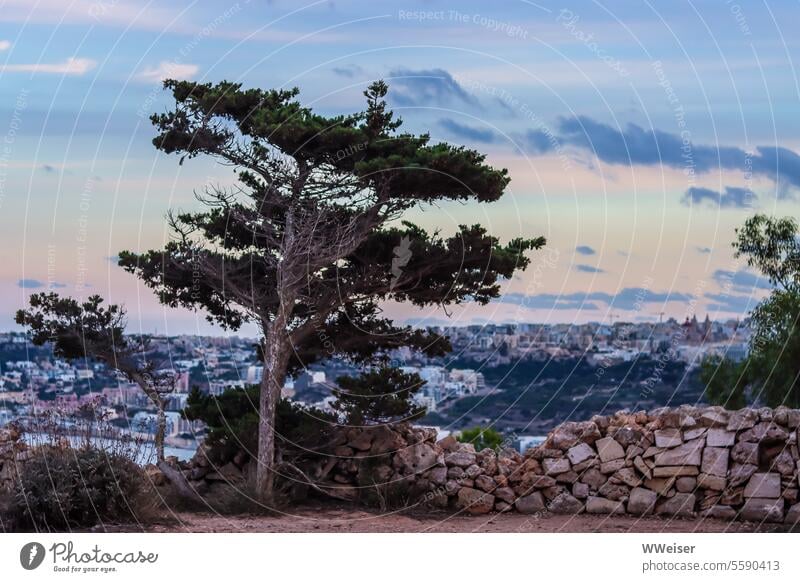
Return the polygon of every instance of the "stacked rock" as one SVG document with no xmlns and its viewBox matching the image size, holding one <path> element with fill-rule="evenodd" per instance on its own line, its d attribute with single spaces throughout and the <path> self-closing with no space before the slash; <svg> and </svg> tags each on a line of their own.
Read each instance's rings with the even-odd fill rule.
<svg viewBox="0 0 800 582">
<path fill-rule="evenodd" d="M 730 412 L 718 407 L 683 407 L 595 416 L 589 421 L 564 423 L 550 433 L 544 443 L 521 454 L 509 449 L 476 451 L 473 445 L 448 437 L 436 442 L 434 430 L 402 425 L 344 429 L 308 472 L 318 487 L 343 499 L 358 500 L 365 489 L 401 483 L 408 486 L 410 503 L 453 508 L 474 514 L 515 510 L 529 515 L 538 512 L 649 515 L 673 517 L 709 516 L 714 518 L 796 523 L 800 520 L 798 434 L 800 410 L 762 408 Z M 246 458 L 239 456 L 216 468 L 200 455 L 183 468 L 189 480 L 205 480 L 206 484 L 233 483 L 247 474 Z"/>
<path fill-rule="evenodd" d="M 746 520 L 795 522 L 800 515 L 798 500 L 798 463 L 797 430 L 800 423 L 800 411 L 785 409 L 746 409 L 731 413 L 720 408 L 663 409 L 632 414 L 621 412 L 609 417 L 595 417 L 590 422 L 566 423 L 553 431 L 542 445 L 527 452 L 525 458 L 539 460 L 545 481 L 538 480 L 533 487 L 541 492 L 552 512 L 627 513 L 638 516 L 652 514 L 685 517 L 699 515 L 730 519 L 738 517 Z"/>
</svg>

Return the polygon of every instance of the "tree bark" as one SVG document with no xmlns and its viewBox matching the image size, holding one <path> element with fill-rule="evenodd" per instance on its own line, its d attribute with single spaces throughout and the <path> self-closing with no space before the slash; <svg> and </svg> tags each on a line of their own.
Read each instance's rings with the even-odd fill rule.
<svg viewBox="0 0 800 582">
<path fill-rule="evenodd" d="M 157 419 L 156 430 L 154 440 L 154 444 L 157 456 L 157 462 L 159 463 L 165 460 L 165 443 L 166 423 L 165 404 L 164 399 L 157 396 L 155 400 L 157 408 Z"/>
<path fill-rule="evenodd" d="M 273 494 L 275 471 L 275 423 L 276 409 L 287 374 L 288 356 L 287 336 L 282 326 L 276 325 L 274 321 L 270 330 L 265 335 L 264 358 L 264 371 L 261 383 L 259 409 L 259 440 L 256 479 L 256 491 L 263 502 L 269 503 L 273 502 Z"/>
</svg>

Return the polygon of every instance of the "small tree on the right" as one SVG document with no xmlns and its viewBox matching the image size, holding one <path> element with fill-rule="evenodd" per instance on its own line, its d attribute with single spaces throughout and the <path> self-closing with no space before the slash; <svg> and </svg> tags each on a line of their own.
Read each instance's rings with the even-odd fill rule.
<svg viewBox="0 0 800 582">
<path fill-rule="evenodd" d="M 478 452 L 487 448 L 498 450 L 503 446 L 504 439 L 501 433 L 490 427 L 485 427 L 477 426 L 463 430 L 457 438 L 458 442 L 471 443 Z"/>
<path fill-rule="evenodd" d="M 739 408 L 747 404 L 761 403 L 772 407 L 784 405 L 794 408 L 800 407 L 800 246 L 797 222 L 792 218 L 775 218 L 759 214 L 748 219 L 742 228 L 736 230 L 737 237 L 733 244 L 736 256 L 745 258 L 748 266 L 757 269 L 774 287 L 770 295 L 758 304 L 751 314 L 750 323 L 752 331 L 747 358 L 738 363 L 726 358 L 710 358 L 703 363 L 701 378 L 706 385 L 706 396 L 710 402 L 732 408 Z"/>
</svg>

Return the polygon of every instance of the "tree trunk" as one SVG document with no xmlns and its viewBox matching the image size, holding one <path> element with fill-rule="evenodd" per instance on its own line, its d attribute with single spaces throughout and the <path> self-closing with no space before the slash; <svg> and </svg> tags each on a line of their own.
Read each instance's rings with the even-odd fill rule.
<svg viewBox="0 0 800 582">
<path fill-rule="evenodd" d="M 288 348 L 286 344 L 285 330 L 273 323 L 272 328 L 265 336 L 264 357 L 264 371 L 261 383 L 259 409 L 259 438 L 256 480 L 256 492 L 264 502 L 271 503 L 273 499 L 274 471 L 275 467 L 275 423 L 276 409 L 286 377 L 288 361 Z"/>
<path fill-rule="evenodd" d="M 154 440 L 154 444 L 157 456 L 157 462 L 159 463 L 165 460 L 165 442 L 166 424 L 165 403 L 163 398 L 157 396 L 156 400 L 157 412 L 157 419 L 156 430 Z"/>
</svg>

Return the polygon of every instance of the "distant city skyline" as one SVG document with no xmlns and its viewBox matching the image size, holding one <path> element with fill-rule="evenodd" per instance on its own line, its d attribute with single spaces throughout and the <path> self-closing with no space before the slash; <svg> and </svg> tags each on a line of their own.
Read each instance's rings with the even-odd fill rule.
<svg viewBox="0 0 800 582">
<path fill-rule="evenodd" d="M 310 3 L 172 0 L 156 4 L 133 0 L 60 2 L 8 0 L 0 16 L 0 262 L 0 330 L 14 330 L 13 315 L 32 292 L 50 290 L 82 298 L 94 293 L 127 307 L 131 332 L 226 334 L 206 322 L 202 314 L 163 308 L 149 289 L 114 265 L 117 252 L 161 247 L 167 236 L 163 217 L 169 208 L 193 208 L 193 193 L 209 183 L 232 184 L 232 170 L 199 158 L 184 161 L 155 151 L 148 116 L 171 105 L 158 83 L 168 76 L 213 83 L 227 78 L 250 87 L 300 87 L 300 101 L 330 115 L 364 109 L 363 88 L 378 77 L 390 84 L 389 102 L 411 132 L 430 132 L 432 139 L 462 144 L 485 152 L 491 164 L 509 169 L 512 180 L 506 196 L 494 206 L 447 204 L 411 216 L 424 227 L 450 233 L 459 223 L 481 222 L 500 239 L 544 234 L 549 240 L 546 249 L 531 254 L 530 269 L 502 285 L 503 297 L 486 306 L 464 305 L 450 312 L 386 304 L 386 315 L 419 325 L 519 322 L 583 322 L 616 318 L 635 321 L 709 313 L 714 320 L 745 316 L 771 287 L 732 255 L 733 230 L 755 211 L 795 216 L 800 174 L 800 118 L 795 114 L 800 88 L 793 58 L 799 42 L 789 29 L 796 7 L 787 1 L 757 6 L 703 1 L 663 7 L 618 1 L 612 9 L 584 0 L 568 2 L 316 2 Z"/>
</svg>

